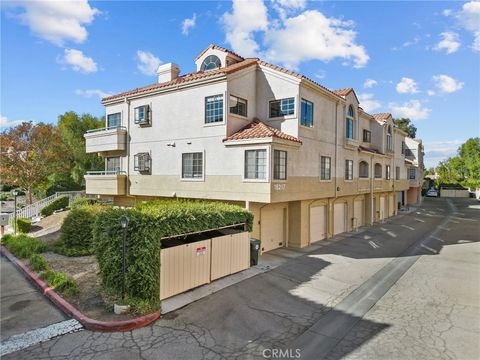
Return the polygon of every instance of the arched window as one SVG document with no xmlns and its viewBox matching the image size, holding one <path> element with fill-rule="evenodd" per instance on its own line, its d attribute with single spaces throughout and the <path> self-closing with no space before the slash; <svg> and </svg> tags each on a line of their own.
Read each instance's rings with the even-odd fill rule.
<svg viewBox="0 0 480 360">
<path fill-rule="evenodd" d="M 374 167 L 375 178 L 382 178 L 382 165 L 380 163 L 376 163 Z"/>
<path fill-rule="evenodd" d="M 346 138 L 351 139 L 355 138 L 354 137 L 354 112 L 353 107 L 351 104 L 348 108 L 347 114 L 346 117 L 346 128 L 345 126 L 346 131 L 345 136 L 346 134 Z"/>
<path fill-rule="evenodd" d="M 206 58 L 205 59 L 202 64 L 200 70 L 203 71 L 213 70 L 221 67 L 221 63 L 220 59 L 216 56 L 215 55 L 211 55 Z"/>
<path fill-rule="evenodd" d="M 393 150 L 392 141 L 392 129 L 390 124 L 387 128 L 387 150 Z"/>
<path fill-rule="evenodd" d="M 369 167 L 368 163 L 365 161 L 361 161 L 359 164 L 359 178 L 367 178 L 369 177 L 368 173 Z"/>
</svg>

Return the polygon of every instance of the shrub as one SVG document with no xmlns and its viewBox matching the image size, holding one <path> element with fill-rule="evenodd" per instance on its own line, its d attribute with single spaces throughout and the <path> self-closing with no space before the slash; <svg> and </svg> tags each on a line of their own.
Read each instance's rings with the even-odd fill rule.
<svg viewBox="0 0 480 360">
<path fill-rule="evenodd" d="M 48 270 L 48 264 L 45 258 L 42 256 L 38 254 L 32 254 L 29 259 L 29 263 L 30 267 L 33 271 L 38 271 L 36 272 Z"/>
<path fill-rule="evenodd" d="M 32 254 L 40 253 L 46 250 L 46 245 L 39 240 L 35 238 L 28 236 L 24 234 L 20 234 L 16 236 L 5 236 L 2 238 L 2 242 L 12 254 L 19 258 L 29 258 Z"/>
<path fill-rule="evenodd" d="M 17 232 L 26 233 L 30 232 L 32 227 L 30 220 L 26 218 L 17 218 L 16 221 L 17 227 L 16 225 Z M 15 220 L 13 216 L 11 221 L 12 225 L 13 226 Z"/>
<path fill-rule="evenodd" d="M 50 286 L 61 293 L 67 296 L 72 296 L 79 292 L 78 286 L 73 278 L 64 273 L 51 271 L 52 270 L 48 270 L 40 273 L 40 278 L 42 279 Z"/>
<path fill-rule="evenodd" d="M 93 238 L 93 226 L 98 214 L 105 210 L 107 206 L 96 204 L 98 205 L 91 205 L 75 206 L 65 218 L 60 230 L 61 232 L 60 241 L 55 245 L 54 250 L 67 256 L 80 256 L 91 255 L 94 253 Z"/>
<path fill-rule="evenodd" d="M 63 209 L 68 207 L 69 203 L 69 198 L 66 196 L 61 196 L 52 201 L 52 202 L 41 210 L 41 215 L 46 217 L 51 215 L 57 210 Z"/>
<path fill-rule="evenodd" d="M 189 201 L 185 200 L 163 200 L 143 203 L 131 209 L 119 209 L 111 208 L 99 214 L 94 226 L 94 239 L 102 283 L 105 288 L 117 294 L 121 292 L 122 244 L 122 230 L 118 220 L 123 214 L 129 217 L 127 253 L 126 288 L 127 297 L 158 303 L 160 260 L 160 239 L 163 237 L 201 231 L 245 222 L 250 231 L 253 219 L 252 214 L 240 207 L 218 202 Z"/>
<path fill-rule="evenodd" d="M 96 199 L 95 198 L 83 197 L 76 197 L 72 202 L 70 206 L 71 210 L 74 210 L 79 207 L 86 205 L 93 205 L 96 203 Z"/>
<path fill-rule="evenodd" d="M 9 201 L 13 200 L 13 195 L 9 192 L 1 192 L 0 195 L 0 201 Z"/>
</svg>

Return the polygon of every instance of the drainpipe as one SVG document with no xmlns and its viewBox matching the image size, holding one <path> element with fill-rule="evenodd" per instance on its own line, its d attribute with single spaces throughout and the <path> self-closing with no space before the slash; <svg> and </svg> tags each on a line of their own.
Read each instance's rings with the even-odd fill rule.
<svg viewBox="0 0 480 360">
<path fill-rule="evenodd" d="M 370 173 L 370 225 L 373 225 L 374 221 L 374 208 L 373 203 L 374 205 L 374 196 L 373 198 L 374 190 L 374 179 L 375 181 L 374 174 L 374 158 L 373 154 L 371 155 L 370 156 L 370 168 L 371 166 Z"/>
<path fill-rule="evenodd" d="M 130 100 L 128 100 L 125 96 L 125 101 L 127 105 L 127 168 L 126 189 L 126 197 L 130 196 L 129 175 L 130 177 Z"/>
</svg>

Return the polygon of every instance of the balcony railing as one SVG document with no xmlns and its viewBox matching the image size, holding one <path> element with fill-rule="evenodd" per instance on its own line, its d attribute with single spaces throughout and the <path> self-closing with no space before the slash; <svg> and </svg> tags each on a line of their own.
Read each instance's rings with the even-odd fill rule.
<svg viewBox="0 0 480 360">
<path fill-rule="evenodd" d="M 86 142 L 86 153 L 105 153 L 122 151 L 126 151 L 127 133 L 127 129 L 121 125 L 117 127 L 107 127 L 105 128 L 88 130 L 84 135 Z"/>
<path fill-rule="evenodd" d="M 88 171 L 86 175 L 119 175 L 124 174 L 125 176 L 126 172 L 124 171 L 116 170 L 112 170 L 110 171 Z"/>
</svg>

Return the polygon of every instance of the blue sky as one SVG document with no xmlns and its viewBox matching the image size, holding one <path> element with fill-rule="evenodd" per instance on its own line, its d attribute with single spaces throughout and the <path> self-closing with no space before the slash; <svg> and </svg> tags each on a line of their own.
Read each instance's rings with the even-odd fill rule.
<svg viewBox="0 0 480 360">
<path fill-rule="evenodd" d="M 156 82 L 154 72 L 159 63 L 176 62 L 183 73 L 194 71 L 194 58 L 211 42 L 229 48 L 244 56 L 256 56 L 306 75 L 332 89 L 354 87 L 362 105 L 368 112 L 392 112 L 394 116 L 411 117 L 418 128 L 417 136 L 423 139 L 426 146 L 426 165 L 430 166 L 454 154 L 457 147 L 469 137 L 479 136 L 480 108 L 480 2 L 307 2 L 303 0 L 245 1 L 231 2 L 221 1 L 169 2 L 161 1 L 131 2 L 95 1 L 56 2 L 42 1 L 3 1 L 1 9 L 1 118 L 2 128 L 27 120 L 55 123 L 59 114 L 69 110 L 101 116 L 104 111 L 99 97 Z"/>
</svg>

